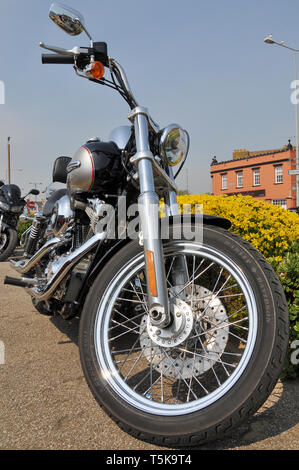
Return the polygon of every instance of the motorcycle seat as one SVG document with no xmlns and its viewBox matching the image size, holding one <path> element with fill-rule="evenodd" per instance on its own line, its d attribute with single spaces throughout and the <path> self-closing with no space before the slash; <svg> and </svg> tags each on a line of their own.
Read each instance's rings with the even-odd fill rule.
<svg viewBox="0 0 299 470">
<path fill-rule="evenodd" d="M 57 182 L 64 183 L 64 185 L 67 181 L 67 167 L 70 162 L 71 162 L 72 158 L 65 156 L 61 156 L 55 160 L 53 168 L 53 179 L 52 177 L 53 182 Z"/>
</svg>

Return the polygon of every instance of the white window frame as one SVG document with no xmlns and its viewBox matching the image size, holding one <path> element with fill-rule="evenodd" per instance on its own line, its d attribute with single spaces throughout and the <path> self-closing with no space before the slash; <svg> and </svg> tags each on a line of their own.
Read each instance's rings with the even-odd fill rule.
<svg viewBox="0 0 299 470">
<path fill-rule="evenodd" d="M 226 190 L 227 188 L 227 173 L 221 175 L 222 181 L 222 190 Z"/>
<path fill-rule="evenodd" d="M 239 188 L 243 188 L 243 171 L 239 171 L 237 172 L 236 173 L 237 182 L 236 187 Z"/>
<path fill-rule="evenodd" d="M 285 209 L 287 209 L 287 200 L 285 199 L 276 199 L 271 201 L 273 205 L 277 205 Z"/>
<path fill-rule="evenodd" d="M 260 186 L 261 182 L 260 184 L 260 168 L 256 168 L 254 169 L 253 170 L 253 186 Z"/>
<path fill-rule="evenodd" d="M 282 184 L 283 182 L 283 167 L 282 165 L 278 165 L 276 166 L 275 167 L 275 184 Z"/>
</svg>

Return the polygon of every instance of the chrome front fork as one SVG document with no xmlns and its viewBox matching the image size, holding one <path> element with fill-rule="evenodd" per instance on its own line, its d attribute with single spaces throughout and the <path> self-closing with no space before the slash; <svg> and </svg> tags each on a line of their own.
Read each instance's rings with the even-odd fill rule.
<svg viewBox="0 0 299 470">
<path fill-rule="evenodd" d="M 144 250 L 147 281 L 148 305 L 151 321 L 153 325 L 161 327 L 167 327 L 171 321 L 169 308 L 168 293 L 166 281 L 165 268 L 162 243 L 159 210 L 159 198 L 155 191 L 153 164 L 154 157 L 149 146 L 149 139 L 148 118 L 146 114 L 140 110 L 135 110 L 134 118 L 134 122 L 137 154 L 131 159 L 138 168 L 140 188 L 140 195 L 138 201 L 142 238 Z"/>
</svg>

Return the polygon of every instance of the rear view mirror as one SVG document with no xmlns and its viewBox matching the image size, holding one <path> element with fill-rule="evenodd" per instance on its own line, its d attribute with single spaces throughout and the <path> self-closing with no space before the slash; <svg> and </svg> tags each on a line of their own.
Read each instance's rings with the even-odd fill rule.
<svg viewBox="0 0 299 470">
<path fill-rule="evenodd" d="M 53 3 L 51 7 L 49 12 L 49 16 L 54 23 L 64 31 L 68 34 L 74 36 L 80 35 L 85 29 L 84 23 L 84 19 L 81 13 L 69 7 L 62 4 L 57 3 Z"/>
<path fill-rule="evenodd" d="M 36 189 L 32 189 L 29 194 L 31 194 L 35 196 L 38 196 L 40 193 L 40 191 Z"/>
</svg>

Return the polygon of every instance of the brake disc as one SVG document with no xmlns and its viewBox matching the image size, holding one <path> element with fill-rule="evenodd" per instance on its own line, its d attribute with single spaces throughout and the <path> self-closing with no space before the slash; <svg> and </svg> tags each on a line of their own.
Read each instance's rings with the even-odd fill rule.
<svg viewBox="0 0 299 470">
<path fill-rule="evenodd" d="M 144 355 L 152 367 L 158 372 L 169 377 L 180 377 L 186 379 L 203 374 L 216 364 L 225 350 L 228 341 L 229 331 L 229 324 L 225 307 L 219 298 L 209 290 L 200 286 L 194 286 L 192 295 L 188 295 L 184 301 L 173 296 L 170 301 L 170 308 L 173 319 L 172 325 L 168 328 L 160 329 L 152 325 L 148 315 L 143 315 L 140 326 L 140 344 Z"/>
</svg>

